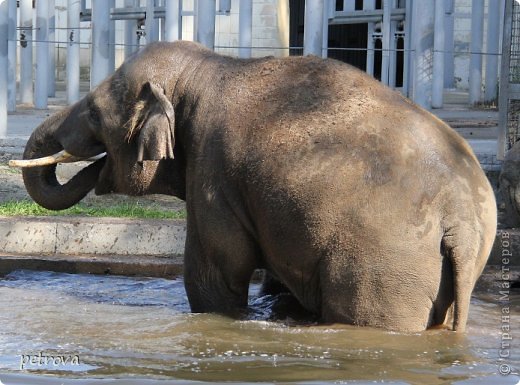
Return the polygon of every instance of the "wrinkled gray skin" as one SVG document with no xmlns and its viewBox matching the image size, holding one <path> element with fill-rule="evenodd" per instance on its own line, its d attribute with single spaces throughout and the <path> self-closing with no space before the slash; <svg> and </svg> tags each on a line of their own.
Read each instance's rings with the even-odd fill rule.
<svg viewBox="0 0 520 385">
<path fill-rule="evenodd" d="M 411 332 L 442 324 L 461 332 L 465 328 L 472 289 L 486 262 L 495 235 L 496 210 L 493 192 L 468 144 L 445 124 L 363 73 L 343 63 L 311 57 L 301 58 L 240 60 L 216 55 L 191 42 L 151 44 L 129 60 L 79 103 L 50 118 L 35 130 L 26 148 L 25 158 L 41 157 L 64 149 L 76 156 L 90 156 L 107 150 L 107 159 L 96 162 L 67 185 L 57 184 L 53 167 L 23 170 L 27 189 L 39 204 L 57 210 L 74 204 L 94 186 L 98 194 L 116 192 L 134 195 L 153 193 L 172 194 L 186 200 L 188 217 L 185 256 L 185 285 L 193 312 L 218 312 L 236 316 L 246 307 L 249 281 L 254 268 L 265 268 L 284 285 L 306 309 L 316 314 L 325 323 L 337 322 Z"/>
<path fill-rule="evenodd" d="M 503 219 L 505 225 L 509 227 L 520 227 L 520 142 L 517 142 L 506 155 L 499 178 L 499 187 L 505 206 L 505 215 Z"/>
</svg>

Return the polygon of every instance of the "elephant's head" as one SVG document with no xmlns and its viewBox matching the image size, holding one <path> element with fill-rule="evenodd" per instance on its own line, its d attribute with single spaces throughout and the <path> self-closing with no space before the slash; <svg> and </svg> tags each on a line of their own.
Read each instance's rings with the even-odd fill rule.
<svg viewBox="0 0 520 385">
<path fill-rule="evenodd" d="M 34 200 L 44 207 L 57 210 L 66 208 L 75 204 L 94 188 L 97 194 L 118 193 L 137 195 L 156 193 L 174 195 L 185 199 L 184 163 L 182 146 L 176 139 L 176 112 L 174 108 L 174 91 L 183 68 L 189 61 L 181 55 L 174 55 L 179 49 L 163 43 L 150 46 L 126 62 L 111 76 L 76 104 L 48 118 L 34 131 L 27 144 L 23 159 L 34 161 L 22 161 L 24 182 L 29 193 Z M 80 172 L 65 184 L 60 184 L 56 177 L 56 163 L 96 157 L 100 158 Z"/>
</svg>

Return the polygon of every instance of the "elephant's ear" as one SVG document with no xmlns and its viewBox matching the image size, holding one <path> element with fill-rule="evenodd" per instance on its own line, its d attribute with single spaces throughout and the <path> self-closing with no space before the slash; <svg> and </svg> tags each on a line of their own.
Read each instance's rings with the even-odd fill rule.
<svg viewBox="0 0 520 385">
<path fill-rule="evenodd" d="M 173 151 L 175 144 L 174 127 L 175 129 L 175 115 L 173 106 L 164 93 L 163 88 L 156 84 L 147 82 L 144 86 L 140 96 L 140 100 L 136 105 L 134 115 L 131 120 L 130 127 L 128 134 L 129 139 L 138 135 L 138 154 L 137 161 L 141 162 L 149 160 L 173 159 L 174 155 Z"/>
</svg>

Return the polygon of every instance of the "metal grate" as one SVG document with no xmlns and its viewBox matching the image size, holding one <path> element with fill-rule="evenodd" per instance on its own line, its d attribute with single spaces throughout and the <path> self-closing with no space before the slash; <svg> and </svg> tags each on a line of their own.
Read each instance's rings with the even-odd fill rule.
<svg viewBox="0 0 520 385">
<path fill-rule="evenodd" d="M 510 99 L 508 107 L 507 130 L 507 140 L 506 145 L 509 150 L 513 145 L 515 143 L 520 139 L 520 100 L 514 99 Z"/>
<path fill-rule="evenodd" d="M 512 10 L 511 39 L 509 74 L 509 80 L 510 84 L 520 84 L 520 3 L 514 0 Z M 520 139 L 520 100 L 511 98 L 509 100 L 507 112 L 507 141 L 506 145 L 508 150 Z"/>
<path fill-rule="evenodd" d="M 499 137 L 498 158 L 502 160 L 505 154 L 516 142 L 520 140 L 520 0 L 506 0 L 502 47 L 502 60 L 500 82 L 499 105 Z"/>
<path fill-rule="evenodd" d="M 512 12 L 511 37 L 510 60 L 509 69 L 509 79 L 510 83 L 519 84 L 520 82 L 520 3 L 514 1 L 513 6 Z"/>
</svg>

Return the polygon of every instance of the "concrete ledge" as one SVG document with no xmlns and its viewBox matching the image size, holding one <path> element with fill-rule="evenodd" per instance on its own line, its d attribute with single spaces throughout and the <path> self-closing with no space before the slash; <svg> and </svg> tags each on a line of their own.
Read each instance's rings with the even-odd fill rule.
<svg viewBox="0 0 520 385">
<path fill-rule="evenodd" d="M 0 277 L 16 269 L 45 270 L 73 273 L 80 273 L 174 277 L 182 274 L 184 248 L 186 233 L 186 222 L 181 220 L 143 220 L 112 218 L 69 217 L 0 217 Z M 503 256 L 507 257 L 507 265 L 516 270 L 520 268 L 520 229 L 505 229 L 498 232 L 488 265 L 504 265 Z"/>
<path fill-rule="evenodd" d="M 72 256 L 43 256 L 39 255 L 35 256 L 25 255 L 2 255 L 0 258 L 0 277 L 8 274 L 13 271 L 21 269 L 43 271 L 51 271 L 67 273 L 100 274 L 99 275 L 109 274 L 113 275 L 136 276 L 158 277 L 171 278 L 182 276 L 183 270 L 183 256 L 171 257 L 135 256 L 118 256 L 114 255 L 102 256 L 82 256 L 78 255 Z"/>
<path fill-rule="evenodd" d="M 113 218 L 64 217 L 0 217 L 0 251 L 5 254 L 26 255 L 87 255 L 94 256 L 101 255 L 174 257 L 183 256 L 186 230 L 185 221 L 161 220 L 136 220 Z"/>
<path fill-rule="evenodd" d="M 15 155 L 17 157 L 21 157 L 24 151 L 27 140 L 27 138 L 20 137 L 18 138 L 6 138 L 4 139 L 0 138 L 0 152 L 3 152 Z"/>
</svg>

